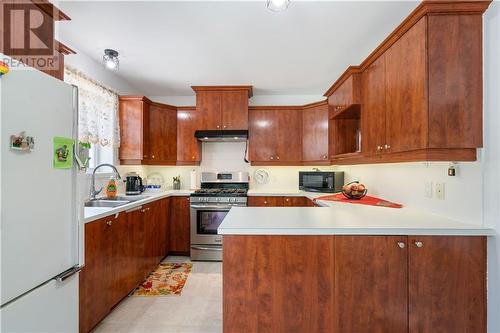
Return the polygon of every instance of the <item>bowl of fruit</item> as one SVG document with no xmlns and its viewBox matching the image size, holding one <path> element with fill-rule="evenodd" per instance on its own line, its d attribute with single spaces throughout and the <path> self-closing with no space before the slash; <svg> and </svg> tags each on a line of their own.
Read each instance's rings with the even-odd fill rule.
<svg viewBox="0 0 500 333">
<path fill-rule="evenodd" d="M 353 181 L 343 186 L 342 193 L 346 198 L 351 199 L 360 199 L 364 197 L 367 193 L 367 189 L 365 185 L 360 183 L 357 181 Z"/>
</svg>

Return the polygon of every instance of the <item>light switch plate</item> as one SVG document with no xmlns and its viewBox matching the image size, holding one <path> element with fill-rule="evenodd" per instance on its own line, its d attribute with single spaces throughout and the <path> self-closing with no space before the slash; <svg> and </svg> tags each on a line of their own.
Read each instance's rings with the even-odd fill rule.
<svg viewBox="0 0 500 333">
<path fill-rule="evenodd" d="M 436 199 L 443 200 L 445 199 L 445 183 L 436 183 L 435 189 Z"/>
</svg>

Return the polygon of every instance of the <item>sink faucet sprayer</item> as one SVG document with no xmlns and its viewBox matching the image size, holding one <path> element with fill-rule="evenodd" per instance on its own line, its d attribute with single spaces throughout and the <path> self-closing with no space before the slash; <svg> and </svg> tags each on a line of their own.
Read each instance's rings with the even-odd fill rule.
<svg viewBox="0 0 500 333">
<path fill-rule="evenodd" d="M 118 179 L 122 179 L 121 178 L 120 174 L 115 166 L 111 164 L 104 163 L 99 165 L 95 167 L 93 171 L 91 180 L 90 197 L 91 200 L 95 200 L 97 195 L 103 190 L 103 186 L 98 190 L 95 189 L 95 177 L 96 171 L 100 168 L 105 166 L 109 167 L 113 169 L 115 174 Z"/>
</svg>

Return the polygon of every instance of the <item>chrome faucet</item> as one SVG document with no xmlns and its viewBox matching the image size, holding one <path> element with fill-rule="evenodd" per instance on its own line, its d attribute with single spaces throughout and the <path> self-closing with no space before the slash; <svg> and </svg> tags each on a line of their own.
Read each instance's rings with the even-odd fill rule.
<svg viewBox="0 0 500 333">
<path fill-rule="evenodd" d="M 115 166 L 111 164 L 104 163 L 99 165 L 95 167 L 92 174 L 90 192 L 90 200 L 96 200 L 96 196 L 100 193 L 102 192 L 103 188 L 102 186 L 99 190 L 96 190 L 95 185 L 95 175 L 97 170 L 102 167 L 106 166 L 111 168 L 115 171 L 114 172 L 118 179 L 122 179 L 121 178 L 120 174 Z"/>
</svg>

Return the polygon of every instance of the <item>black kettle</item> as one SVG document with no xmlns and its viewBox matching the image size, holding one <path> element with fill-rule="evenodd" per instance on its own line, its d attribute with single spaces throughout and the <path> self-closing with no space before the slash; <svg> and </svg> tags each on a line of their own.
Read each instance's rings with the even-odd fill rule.
<svg viewBox="0 0 500 333">
<path fill-rule="evenodd" d="M 138 195 L 144 192 L 144 188 L 143 184 L 142 179 L 139 175 L 135 174 L 131 174 L 127 176 L 125 181 L 126 183 L 126 195 Z"/>
</svg>

